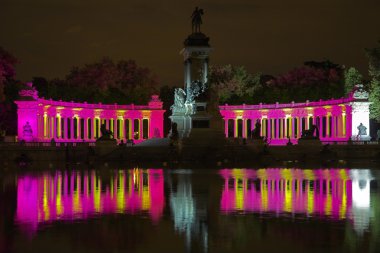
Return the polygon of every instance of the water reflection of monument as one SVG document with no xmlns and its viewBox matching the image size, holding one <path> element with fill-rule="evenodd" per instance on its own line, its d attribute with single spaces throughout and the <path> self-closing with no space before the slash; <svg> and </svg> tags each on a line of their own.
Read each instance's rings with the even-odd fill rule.
<svg viewBox="0 0 380 253">
<path fill-rule="evenodd" d="M 293 169 L 261 169 L 257 170 L 245 169 L 225 169 L 220 171 L 220 175 L 224 178 L 224 186 L 221 201 L 221 210 L 226 213 L 243 211 L 246 212 L 271 213 L 276 213 L 277 215 L 302 214 L 309 216 L 329 217 L 333 219 L 352 219 L 354 224 L 354 229 L 359 232 L 369 227 L 370 199 L 370 183 L 371 177 L 368 170 L 328 169 L 309 170 Z"/>
<path fill-rule="evenodd" d="M 178 174 L 178 184 L 174 187 L 172 182 L 172 178 L 169 178 L 170 189 L 170 202 L 172 214 L 174 221 L 175 230 L 185 235 L 186 245 L 187 251 L 190 252 L 191 248 L 192 237 L 198 237 L 202 243 L 204 252 L 207 252 L 208 238 L 208 229 L 206 223 L 207 204 L 203 204 L 202 200 L 198 197 L 197 201 L 194 200 L 191 180 L 191 174 L 185 172 Z M 176 188 L 176 192 L 172 189 Z"/>
<path fill-rule="evenodd" d="M 32 231 L 35 231 L 40 223 L 50 222 L 57 220 L 63 220 L 84 219 L 98 214 L 121 213 L 148 213 L 153 222 L 157 222 L 162 216 L 164 205 L 163 173 L 161 169 L 135 169 L 131 170 L 121 170 L 111 173 L 110 180 L 104 181 L 95 171 L 87 172 L 88 171 L 58 172 L 54 175 L 47 173 L 40 176 L 20 176 L 17 180 L 17 205 L 16 220 Z"/>
</svg>

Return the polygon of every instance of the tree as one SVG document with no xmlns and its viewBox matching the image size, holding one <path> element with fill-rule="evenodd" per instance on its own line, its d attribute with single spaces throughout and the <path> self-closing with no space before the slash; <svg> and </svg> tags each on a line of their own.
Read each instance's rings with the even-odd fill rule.
<svg viewBox="0 0 380 253">
<path fill-rule="evenodd" d="M 327 61 L 320 62 L 310 61 L 304 63 L 304 66 L 298 67 L 278 76 L 269 82 L 266 88 L 268 90 L 272 93 L 272 89 L 276 101 L 269 101 L 272 102 L 285 102 L 294 101 L 299 102 L 307 100 L 313 100 L 337 98 L 344 96 L 343 68 L 340 65 Z M 267 101 L 271 100 L 270 97 L 266 97 Z"/>
<path fill-rule="evenodd" d="M 369 95 L 369 101 L 371 102 L 370 107 L 370 119 L 374 119 L 378 122 L 380 122 L 380 46 L 379 44 L 376 48 L 366 49 L 366 54 L 368 58 L 369 62 L 369 75 L 371 79 L 369 87 L 370 90 Z"/>
<path fill-rule="evenodd" d="M 1 102 L 5 100 L 4 89 L 6 82 L 13 78 L 15 75 L 15 67 L 14 67 L 17 62 L 16 58 L 6 51 L 1 47 L 0 48 L 0 102 Z"/>
<path fill-rule="evenodd" d="M 66 100 L 85 101 L 93 103 L 101 102 L 106 103 L 116 103 L 127 104 L 131 103 L 140 104 L 146 104 L 149 100 L 151 95 L 157 92 L 157 88 L 158 82 L 156 76 L 147 68 L 138 66 L 135 61 L 131 60 L 125 61 L 124 60 L 114 63 L 110 58 L 104 58 L 97 62 L 80 67 L 73 67 L 64 80 L 58 79 L 54 79 L 46 83 L 43 78 L 36 78 L 37 84 L 37 88 L 42 96 L 49 98 Z"/>
<path fill-rule="evenodd" d="M 346 95 L 348 95 L 353 89 L 356 84 L 361 84 L 363 80 L 363 77 L 357 69 L 353 67 L 350 67 L 350 68 L 344 71 L 345 96 Z"/>
<path fill-rule="evenodd" d="M 234 104 L 245 103 L 247 98 L 254 96 L 255 91 L 259 89 L 260 83 L 260 74 L 253 76 L 247 72 L 243 66 L 238 66 L 226 65 L 224 66 L 211 66 L 210 71 L 209 83 L 213 86 L 218 94 L 218 98 L 220 103 L 225 103 Z"/>
</svg>

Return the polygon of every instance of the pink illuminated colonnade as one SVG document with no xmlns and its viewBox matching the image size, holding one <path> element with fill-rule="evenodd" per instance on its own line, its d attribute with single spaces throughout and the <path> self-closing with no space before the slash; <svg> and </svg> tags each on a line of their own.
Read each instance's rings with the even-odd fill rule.
<svg viewBox="0 0 380 253">
<path fill-rule="evenodd" d="M 225 212 L 239 211 L 262 212 L 287 213 L 294 213 L 317 216 L 327 216 L 337 219 L 350 218 L 352 207 L 352 181 L 349 170 L 343 169 L 325 169 L 312 170 L 290 169 L 261 169 L 257 170 L 243 169 L 224 169 L 219 173 L 225 180 L 221 203 L 221 209 Z"/>
<path fill-rule="evenodd" d="M 104 181 L 94 171 L 90 172 L 74 171 L 70 173 L 66 172 L 62 173 L 58 171 L 54 176 L 50 173 L 46 173 L 40 176 L 22 176 L 17 179 L 17 207 L 16 218 L 17 222 L 23 224 L 32 231 L 35 231 L 40 223 L 49 222 L 57 220 L 63 220 L 84 219 L 96 214 L 148 212 L 153 222 L 157 222 L 162 215 L 165 202 L 164 199 L 164 184 L 163 171 L 160 169 L 134 169 L 116 171 L 111 176 L 110 180 Z"/>
<path fill-rule="evenodd" d="M 292 143 L 297 143 L 297 139 L 300 138 L 303 130 L 308 129 L 313 125 L 316 125 L 319 131 L 319 136 L 322 141 L 348 141 L 350 138 L 355 139 L 358 133 L 357 128 L 361 122 L 367 128 L 367 132 L 365 136 L 361 136 L 362 140 L 369 137 L 369 122 L 368 101 L 357 99 L 351 94 L 348 98 L 336 99 L 324 101 L 299 103 L 279 104 L 240 105 L 232 106 L 228 105 L 220 106 L 220 111 L 225 121 L 225 133 L 226 137 L 240 138 L 247 138 L 255 127 L 256 120 L 259 120 L 261 127 L 261 131 L 260 135 L 266 137 L 271 145 L 283 145 L 287 143 L 289 137 Z"/>
<path fill-rule="evenodd" d="M 23 99 L 16 102 L 18 109 L 18 139 L 27 141 L 49 141 L 54 138 L 55 142 L 77 142 L 79 141 L 92 142 L 101 136 L 100 129 L 102 124 L 106 123 L 106 128 L 112 131 L 115 139 L 120 140 L 134 139 L 138 142 L 144 139 L 163 137 L 163 116 L 162 103 L 157 95 L 153 95 L 148 105 L 120 105 L 116 104 L 110 105 L 67 102 L 48 100 L 38 97 L 38 92 L 28 83 L 29 89 L 20 91 L 20 95 Z"/>
</svg>

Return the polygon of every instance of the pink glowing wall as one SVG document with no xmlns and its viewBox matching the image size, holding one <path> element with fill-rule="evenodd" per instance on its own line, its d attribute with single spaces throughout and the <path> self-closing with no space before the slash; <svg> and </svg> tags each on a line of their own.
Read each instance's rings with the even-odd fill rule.
<svg viewBox="0 0 380 253">
<path fill-rule="evenodd" d="M 48 173 L 38 176 L 27 175 L 19 177 L 17 181 L 17 202 L 16 221 L 22 224 L 26 230 L 32 232 L 36 230 L 39 224 L 60 220 L 66 220 L 83 219 L 102 214 L 117 213 L 144 214 L 148 214 L 153 222 L 158 222 L 162 215 L 165 203 L 164 196 L 164 181 L 162 169 L 135 169 L 115 171 L 110 177 L 110 180 L 102 180 L 95 171 L 89 172 L 72 171 L 69 175 L 68 171 L 64 173 L 58 172 L 54 175 Z"/>
<path fill-rule="evenodd" d="M 302 119 L 305 119 L 304 129 L 309 129 L 312 124 L 315 124 L 319 129 L 321 141 L 346 141 L 351 138 L 352 120 L 352 109 L 351 103 L 355 99 L 351 96 L 347 98 L 327 100 L 325 101 L 298 103 L 277 104 L 241 105 L 224 105 L 219 107 L 222 115 L 226 122 L 225 126 L 226 136 L 228 136 L 228 120 L 234 120 L 233 133 L 237 138 L 237 120 L 252 120 L 250 129 L 245 129 L 246 123 L 243 124 L 243 134 L 241 134 L 243 138 L 247 138 L 247 132 L 253 130 L 256 120 L 259 119 L 264 129 L 263 120 L 276 120 L 276 123 L 271 123 L 271 127 L 265 127 L 266 130 L 273 131 L 266 134 L 270 140 L 269 145 L 285 145 L 288 141 L 289 136 L 292 143 L 296 143 L 302 132 Z M 327 118 L 325 124 L 322 118 Z M 322 135 L 322 130 L 325 134 L 325 136 Z M 288 123 L 287 120 L 293 121 Z M 309 120 L 313 121 L 310 124 Z M 288 129 L 291 129 L 290 133 Z M 293 129 L 298 128 L 298 130 Z"/>
<path fill-rule="evenodd" d="M 243 211 L 246 212 L 256 212 L 290 213 L 294 213 L 315 216 L 327 216 L 337 219 L 349 218 L 352 206 L 352 182 L 349 176 L 349 171 L 344 169 L 314 170 L 288 169 L 268 169 L 252 170 L 248 169 L 238 170 L 225 169 L 220 171 L 220 175 L 225 179 L 221 200 L 221 210 L 226 213 Z"/>
<path fill-rule="evenodd" d="M 102 103 L 94 104 L 48 100 L 36 97 L 24 96 L 24 100 L 15 101 L 18 107 L 18 139 L 28 142 L 39 142 L 50 141 L 53 137 L 56 142 L 92 142 L 96 140 L 95 131 L 95 123 L 96 119 L 112 121 L 113 126 L 107 128 L 113 131 L 118 141 L 125 141 L 133 137 L 133 131 L 140 131 L 140 138 L 134 140 L 138 143 L 144 139 L 142 133 L 143 129 L 142 124 L 143 120 L 147 120 L 148 124 L 148 134 L 147 139 L 152 138 L 163 138 L 163 117 L 162 102 L 157 95 L 153 95 L 148 105 L 129 105 L 107 104 L 103 105 Z M 33 135 L 31 138 L 25 136 L 24 127 L 28 122 L 30 124 Z M 67 119 L 75 121 L 73 119 L 83 120 L 83 124 L 76 127 L 67 123 Z M 137 118 L 140 123 L 140 129 L 134 129 L 133 122 Z M 116 136 L 117 129 L 124 131 L 122 139 Z M 73 136 L 74 131 L 69 133 L 68 129 L 74 129 L 75 127 L 78 132 L 78 136 Z M 129 121 L 129 135 L 128 137 L 126 127 L 123 123 Z M 120 125 L 116 126 L 118 120 L 124 120 Z M 98 129 L 101 129 L 99 124 Z"/>
</svg>

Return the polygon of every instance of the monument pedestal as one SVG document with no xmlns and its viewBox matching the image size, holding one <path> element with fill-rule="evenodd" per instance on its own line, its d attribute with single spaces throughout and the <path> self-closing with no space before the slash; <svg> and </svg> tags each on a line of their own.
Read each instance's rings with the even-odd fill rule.
<svg viewBox="0 0 380 253">
<path fill-rule="evenodd" d="M 192 125 L 192 121 L 191 116 L 183 114 L 184 115 L 177 114 L 175 114 L 169 117 L 170 118 L 172 123 L 176 123 L 179 136 L 180 139 L 188 137 L 191 130 Z"/>
</svg>

